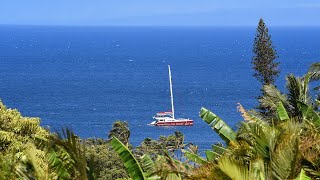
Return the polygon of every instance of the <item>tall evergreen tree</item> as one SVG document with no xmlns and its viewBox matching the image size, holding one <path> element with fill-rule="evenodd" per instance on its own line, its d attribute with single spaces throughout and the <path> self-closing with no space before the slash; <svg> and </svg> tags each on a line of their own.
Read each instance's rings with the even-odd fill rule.
<svg viewBox="0 0 320 180">
<path fill-rule="evenodd" d="M 256 72 L 252 75 L 255 77 L 263 84 L 261 85 L 269 85 L 274 84 L 276 76 L 277 78 L 279 74 L 279 68 L 278 70 L 279 63 L 274 61 L 277 57 L 277 53 L 272 44 L 271 37 L 269 34 L 268 29 L 265 24 L 263 20 L 264 19 L 260 19 L 256 32 L 256 35 L 254 41 L 253 53 L 255 54 L 252 60 L 253 68 Z"/>
</svg>

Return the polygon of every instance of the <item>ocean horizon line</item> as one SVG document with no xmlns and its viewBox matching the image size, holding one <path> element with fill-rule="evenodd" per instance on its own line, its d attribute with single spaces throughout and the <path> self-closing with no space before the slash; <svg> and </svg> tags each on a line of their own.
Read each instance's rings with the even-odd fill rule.
<svg viewBox="0 0 320 180">
<path fill-rule="evenodd" d="M 87 28 L 99 28 L 97 27 L 106 28 L 110 27 L 113 28 L 123 27 L 136 28 L 254 28 L 257 26 L 253 25 L 120 25 L 85 25 L 65 24 L 0 24 L 0 27 L 6 26 L 9 27 L 9 26 L 14 27 L 65 27 L 70 28 L 74 27 Z M 270 25 L 269 28 L 316 28 L 320 28 L 320 25 Z"/>
</svg>

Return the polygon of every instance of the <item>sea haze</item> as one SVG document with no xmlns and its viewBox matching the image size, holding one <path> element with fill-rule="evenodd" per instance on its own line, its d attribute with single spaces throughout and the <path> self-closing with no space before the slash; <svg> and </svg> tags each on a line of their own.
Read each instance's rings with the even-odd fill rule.
<svg viewBox="0 0 320 180">
<path fill-rule="evenodd" d="M 241 118 L 236 108 L 238 101 L 247 109 L 254 108 L 257 104 L 256 98 L 259 94 L 260 85 L 257 80 L 252 77 L 251 62 L 253 41 L 255 33 L 255 27 L 238 28 L 196 27 L 52 27 L 30 26 L 0 26 L 0 98 L 8 107 L 19 109 L 23 115 L 41 117 L 42 125 L 54 131 L 59 130 L 63 127 L 72 128 L 81 138 L 97 137 L 106 138 L 114 120 L 124 120 L 129 122 L 131 133 L 130 142 L 137 146 L 145 137 L 157 138 L 161 135 L 167 135 L 176 131 L 184 132 L 186 141 L 199 144 L 201 148 L 210 148 L 210 144 L 221 140 L 199 117 L 199 111 L 202 106 L 206 107 L 216 113 L 235 129 Z M 290 72 L 296 75 L 303 75 L 311 63 L 320 61 L 320 28 L 271 27 L 270 32 L 279 56 L 281 75 L 278 79 L 277 86 L 284 91 L 285 75 Z M 171 65 L 176 116 L 191 118 L 195 121 L 193 127 L 156 127 L 148 126 L 156 112 L 170 110 L 170 99 L 168 73 L 167 64 Z"/>
</svg>

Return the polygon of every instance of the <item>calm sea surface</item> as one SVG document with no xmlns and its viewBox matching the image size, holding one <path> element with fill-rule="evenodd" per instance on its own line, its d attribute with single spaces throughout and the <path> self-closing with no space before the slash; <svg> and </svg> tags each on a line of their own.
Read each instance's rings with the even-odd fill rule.
<svg viewBox="0 0 320 180">
<path fill-rule="evenodd" d="M 252 46 L 256 27 L 236 28 L 190 27 L 56 27 L 19 26 L 0 26 L 0 98 L 9 108 L 17 108 L 26 116 L 39 116 L 42 120 L 42 125 L 50 127 L 52 131 L 59 130 L 63 127 L 70 127 L 83 138 L 94 137 L 106 138 L 114 120 L 124 120 L 129 122 L 131 133 L 131 143 L 137 145 L 146 137 L 157 138 L 161 135 L 167 135 L 179 130 L 185 134 L 186 141 L 199 144 L 201 148 L 209 148 L 212 143 L 220 140 L 218 136 L 198 117 L 199 111 L 202 106 L 209 108 L 236 129 L 237 123 L 242 119 L 236 109 L 236 103 L 240 102 L 245 108 L 250 109 L 257 105 L 255 97 L 259 95 L 260 84 L 250 75 L 254 72 L 251 69 Z M 303 75 L 311 63 L 320 61 L 320 28 L 270 27 L 272 38 L 279 55 L 281 74 L 277 82 L 279 88 L 284 89 L 285 75 L 290 72 L 299 75 Z M 194 127 L 156 127 L 148 126 L 156 112 L 170 110 L 170 97 L 167 64 L 171 65 L 176 116 L 192 118 L 195 122 Z"/>
</svg>

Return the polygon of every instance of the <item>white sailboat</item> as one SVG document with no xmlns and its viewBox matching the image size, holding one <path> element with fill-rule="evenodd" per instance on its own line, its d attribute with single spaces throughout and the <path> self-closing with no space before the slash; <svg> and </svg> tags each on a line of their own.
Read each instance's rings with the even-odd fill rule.
<svg viewBox="0 0 320 180">
<path fill-rule="evenodd" d="M 160 126 L 192 126 L 193 124 L 193 120 L 184 118 L 175 118 L 175 114 L 174 107 L 173 97 L 172 82 L 170 65 L 168 65 L 169 77 L 170 86 L 171 104 L 171 112 L 162 112 L 156 113 L 156 114 L 153 118 L 156 120 L 149 124 L 151 125 Z"/>
</svg>

